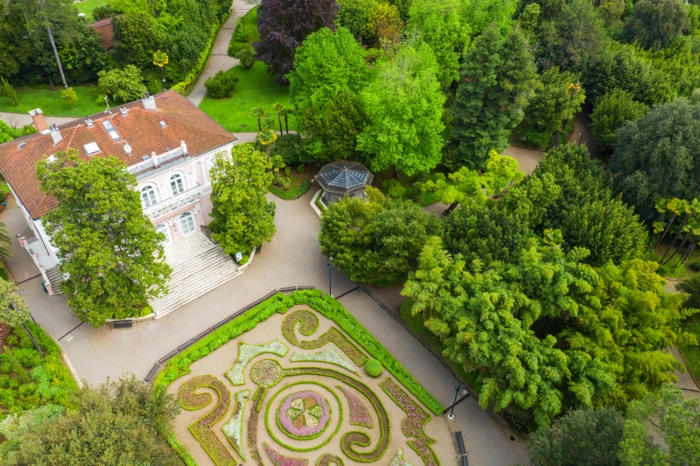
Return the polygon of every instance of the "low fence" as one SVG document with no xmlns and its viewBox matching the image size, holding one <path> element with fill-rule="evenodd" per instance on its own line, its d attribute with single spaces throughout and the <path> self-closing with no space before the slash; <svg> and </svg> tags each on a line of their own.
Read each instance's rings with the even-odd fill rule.
<svg viewBox="0 0 700 466">
<path fill-rule="evenodd" d="M 230 321 L 242 315 L 262 302 L 280 292 L 292 292 L 298 290 L 314 290 L 315 286 L 293 286 L 276 289 L 271 291 L 262 297 L 256 300 L 211 326 L 189 340 L 178 346 L 161 358 L 154 365 L 144 380 L 150 383 L 163 367 L 166 362 L 195 343 L 208 335 L 215 330 L 221 327 Z"/>
</svg>

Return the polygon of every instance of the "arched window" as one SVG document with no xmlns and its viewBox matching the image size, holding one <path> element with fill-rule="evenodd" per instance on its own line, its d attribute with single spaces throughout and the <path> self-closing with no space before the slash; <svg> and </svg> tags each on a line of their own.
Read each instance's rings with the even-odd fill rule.
<svg viewBox="0 0 700 466">
<path fill-rule="evenodd" d="M 165 237 L 165 239 L 161 242 L 165 245 L 166 245 L 170 243 L 170 234 L 168 226 L 165 224 L 160 224 L 156 226 L 156 230 L 158 233 L 162 233 Z"/>
<path fill-rule="evenodd" d="M 194 217 L 191 212 L 185 212 L 180 216 L 181 234 L 183 237 L 195 231 Z"/>
<path fill-rule="evenodd" d="M 184 186 L 182 176 L 179 174 L 175 174 L 170 177 L 170 182 L 171 190 L 173 195 L 177 195 L 184 192 Z"/>
<path fill-rule="evenodd" d="M 141 189 L 141 195 L 143 206 L 147 208 L 156 204 L 157 202 L 155 191 L 152 186 L 148 185 Z"/>
</svg>

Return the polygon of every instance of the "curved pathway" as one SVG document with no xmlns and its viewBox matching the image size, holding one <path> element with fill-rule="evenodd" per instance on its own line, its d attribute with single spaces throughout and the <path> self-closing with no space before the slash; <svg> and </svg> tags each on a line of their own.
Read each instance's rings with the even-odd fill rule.
<svg viewBox="0 0 700 466">
<path fill-rule="evenodd" d="M 239 60 L 235 58 L 228 56 L 228 49 L 238 18 L 244 15 L 257 5 L 253 3 L 248 3 L 242 0 L 234 0 L 232 4 L 232 13 L 226 23 L 221 27 L 212 50 L 212 53 L 202 74 L 199 78 L 194 88 L 187 98 L 190 102 L 199 107 L 206 94 L 206 89 L 204 86 L 204 82 L 219 71 L 225 71 L 239 64 Z"/>
</svg>

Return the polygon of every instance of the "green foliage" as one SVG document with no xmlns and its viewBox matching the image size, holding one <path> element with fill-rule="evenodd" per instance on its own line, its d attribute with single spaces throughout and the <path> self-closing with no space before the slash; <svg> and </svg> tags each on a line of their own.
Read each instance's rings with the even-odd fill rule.
<svg viewBox="0 0 700 466">
<path fill-rule="evenodd" d="M 633 97 L 629 92 L 619 89 L 615 89 L 601 97 L 597 102 L 591 115 L 592 121 L 591 128 L 595 139 L 598 145 L 609 151 L 613 150 L 617 144 L 616 134 L 617 130 L 623 127 L 626 122 L 636 120 L 645 115 L 648 110 L 648 106 L 643 103 L 635 101 Z"/>
<path fill-rule="evenodd" d="M 438 164 L 442 156 L 443 106 L 445 99 L 436 76 L 438 69 L 434 54 L 427 44 L 422 44 L 417 48 L 407 45 L 402 46 L 393 57 L 376 64 L 377 78 L 361 93 L 360 100 L 367 116 L 367 125 L 357 137 L 357 149 L 366 153 L 371 170 L 381 171 L 393 165 L 399 170 L 409 175 L 430 170 Z"/>
<path fill-rule="evenodd" d="M 276 231 L 274 223 L 275 205 L 266 199 L 266 194 L 273 178 L 270 163 L 265 154 L 256 150 L 250 145 L 242 145 L 233 147 L 230 159 L 228 154 L 221 153 L 217 155 L 216 162 L 211 172 L 212 184 L 212 237 L 229 255 L 239 252 L 248 253 L 273 237 Z"/>
<path fill-rule="evenodd" d="M 108 96 L 112 102 L 124 103 L 139 99 L 147 90 L 143 82 L 143 78 L 140 70 L 135 65 L 128 65 L 123 69 L 113 69 L 109 71 L 100 71 L 98 74 L 98 92 Z"/>
<path fill-rule="evenodd" d="M 238 51 L 233 54 L 234 57 L 239 59 L 241 63 L 246 69 L 250 69 L 254 65 L 255 61 L 254 49 L 249 45 L 245 44 L 245 45 L 239 48 Z"/>
<path fill-rule="evenodd" d="M 62 464 L 126 465 L 145 464 L 156 466 L 177 464 L 177 457 L 157 431 L 171 423 L 179 411 L 173 396 L 160 391 L 151 391 L 150 385 L 136 379 L 133 375 L 118 382 L 108 382 L 97 388 L 86 387 L 77 392 L 75 399 L 76 409 L 68 411 L 49 406 L 39 411 L 8 419 L 2 423 L 3 434 L 9 439 L 3 446 L 6 464 L 13 465 L 31 464 L 39 466 Z"/>
<path fill-rule="evenodd" d="M 439 237 L 429 239 L 421 254 L 417 271 L 411 273 L 402 293 L 415 301 L 411 312 L 422 315 L 425 326 L 445 343 L 443 355 L 469 372 L 476 372 L 481 386 L 479 400 L 482 406 L 492 406 L 495 410 L 514 409 L 530 413 L 539 426 L 545 426 L 567 406 L 598 407 L 608 405 L 624 407 L 628 399 L 635 399 L 674 379 L 673 372 L 679 363 L 663 349 L 672 343 L 692 338 L 680 330 L 680 321 L 697 311 L 680 309 L 683 296 L 667 294 L 663 288 L 666 281 L 655 273 L 657 264 L 634 259 L 617 266 L 609 263 L 597 270 L 582 263 L 588 252 L 580 247 L 566 253 L 556 242 L 529 240 L 518 259 L 509 263 L 475 260 L 467 264 L 459 254 L 453 257 L 444 250 Z M 629 339 L 628 334 L 646 334 L 644 339 Z"/>
<path fill-rule="evenodd" d="M 220 70 L 213 76 L 207 79 L 204 84 L 208 95 L 216 99 L 231 97 L 239 80 L 238 76 L 230 70 L 226 71 L 222 71 Z"/>
<path fill-rule="evenodd" d="M 78 99 L 78 97 L 76 93 L 71 86 L 69 88 L 61 91 L 61 98 L 68 106 L 73 107 L 73 106 Z"/>
<path fill-rule="evenodd" d="M 589 101 L 597 104 L 601 97 L 618 89 L 629 92 L 635 100 L 650 106 L 671 101 L 676 97 L 678 91 L 674 87 L 674 80 L 664 71 L 650 60 L 644 57 L 638 49 L 631 45 L 612 43 L 602 54 L 595 67 L 590 67 L 584 72 L 582 77 Z"/>
<path fill-rule="evenodd" d="M 611 160 L 611 167 L 616 174 L 616 188 L 625 202 L 634 205 L 642 220 L 650 220 L 658 215 L 653 205 L 660 199 L 665 198 L 694 199 L 700 197 L 700 106 L 691 104 L 683 98 L 658 107 L 651 110 L 643 117 L 627 124 L 617 132 L 617 146 Z"/>
<path fill-rule="evenodd" d="M 60 271 L 68 276 L 61 284 L 61 290 L 69 297 L 68 302 L 80 319 L 98 327 L 111 318 L 121 319 L 141 315 L 149 300 L 161 294 L 171 270 L 165 259 L 161 242 L 162 234 L 157 233 L 154 226 L 143 214 L 142 205 L 136 188 L 136 178 L 127 171 L 123 162 L 114 157 L 96 157 L 83 162 L 72 148 L 69 152 L 56 152 L 54 162 L 42 160 L 37 163 L 37 176 L 41 182 L 41 190 L 47 195 L 57 198 L 58 208 L 43 216 L 45 226 L 60 259 Z"/>
<path fill-rule="evenodd" d="M 649 394 L 639 401 L 633 401 L 630 405 L 618 456 L 622 466 L 649 464 L 673 465 L 678 464 L 696 464 L 700 459 L 700 427 L 697 422 L 700 417 L 700 402 L 696 399 L 686 400 L 681 389 L 668 385 L 662 388 L 658 394 Z"/>
<path fill-rule="evenodd" d="M 413 0 L 409 12 L 409 21 L 407 25 L 408 30 L 416 33 L 419 40 L 428 44 L 434 51 L 438 65 L 438 79 L 444 88 L 450 87 L 459 77 L 460 59 L 468 44 L 470 33 L 470 26 L 464 19 L 462 15 L 465 9 L 466 2 L 462 0 Z"/>
<path fill-rule="evenodd" d="M 603 408 L 595 411 L 582 409 L 572 411 L 553 423 L 550 427 L 541 428 L 531 435 L 529 441 L 529 454 L 531 463 L 536 466 L 615 466 L 619 464 L 617 457 L 618 445 L 622 439 L 625 422 L 623 415 L 613 408 Z"/>
<path fill-rule="evenodd" d="M 18 106 L 17 94 L 14 88 L 5 78 L 0 76 L 0 98 L 7 97 L 11 99 L 15 107 Z"/>
<path fill-rule="evenodd" d="M 424 212 L 417 204 L 407 201 L 388 202 L 379 191 L 371 187 L 367 187 L 366 192 L 369 199 L 344 198 L 328 207 L 321 219 L 321 232 L 319 236 L 322 253 L 326 256 L 333 256 L 335 266 L 353 281 L 381 285 L 395 284 L 405 279 L 409 271 L 416 269 L 418 255 L 428 237 L 439 233 L 441 229 L 440 221 L 434 215 Z"/>
<path fill-rule="evenodd" d="M 550 134 L 562 131 L 566 123 L 573 120 L 576 113 L 580 111 L 585 98 L 585 93 L 579 83 L 579 76 L 569 71 L 560 72 L 556 66 L 546 70 L 541 76 L 542 88 L 537 91 L 527 107 L 525 113 L 525 120 L 539 130 Z"/>
<path fill-rule="evenodd" d="M 305 161 L 307 157 L 305 152 L 305 148 L 300 135 L 296 133 L 291 134 L 284 134 L 277 139 L 271 153 L 274 156 L 280 155 L 285 165 L 295 165 Z"/>
<path fill-rule="evenodd" d="M 381 364 L 378 360 L 374 359 L 369 359 L 365 365 L 365 372 L 371 377 L 375 378 L 380 377 L 383 371 L 383 368 Z"/>
<path fill-rule="evenodd" d="M 532 55 L 525 45 L 526 39 L 523 33 L 517 28 L 504 36 L 494 24 L 475 40 L 465 55 L 461 81 L 457 90 L 454 108 L 453 142 L 455 146 L 455 162 L 460 166 L 466 166 L 472 169 L 483 168 L 491 150 L 501 152 L 508 144 L 510 133 L 523 120 L 523 111 L 533 96 L 537 87 L 537 74 Z"/>
<path fill-rule="evenodd" d="M 390 179 L 382 183 L 382 191 L 386 193 L 390 198 L 395 199 L 399 199 L 403 197 L 406 191 L 399 181 L 394 179 Z"/>
<path fill-rule="evenodd" d="M 19 293 L 19 291 L 14 283 L 4 280 L 0 280 L 0 322 L 14 328 L 29 320 L 29 309 Z"/>
<path fill-rule="evenodd" d="M 109 4 L 103 5 L 97 7 L 92 10 L 91 14 L 94 21 L 98 21 L 109 18 L 114 16 L 115 12 L 113 7 Z"/>
<path fill-rule="evenodd" d="M 631 42 L 638 42 L 643 48 L 659 49 L 667 46 L 678 36 L 689 28 L 688 14 L 680 0 L 641 0 L 635 4 L 634 12 L 626 21 L 624 27 L 624 37 Z"/>
<path fill-rule="evenodd" d="M 678 289 L 684 293 L 687 293 L 687 299 L 684 304 L 686 307 L 690 307 L 700 309 L 700 274 L 696 273 L 686 279 L 680 282 L 677 286 Z"/>
</svg>

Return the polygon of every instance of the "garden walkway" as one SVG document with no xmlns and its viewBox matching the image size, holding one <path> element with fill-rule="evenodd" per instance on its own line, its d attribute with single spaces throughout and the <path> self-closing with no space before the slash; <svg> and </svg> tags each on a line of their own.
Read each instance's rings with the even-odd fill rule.
<svg viewBox="0 0 700 466">
<path fill-rule="evenodd" d="M 12 127 L 20 128 L 25 125 L 34 123 L 28 113 L 18 113 L 0 112 L 0 119 Z M 66 117 L 59 117 L 45 116 L 45 120 L 49 125 L 53 124 L 60 125 L 74 120 L 76 118 Z"/>
<path fill-rule="evenodd" d="M 204 82 L 219 71 L 225 71 L 239 64 L 239 60 L 235 58 L 228 56 L 228 48 L 235 28 L 236 22 L 240 16 L 245 15 L 248 11 L 256 6 L 255 4 L 246 2 L 242 0 L 234 0 L 232 4 L 232 14 L 226 22 L 221 28 L 214 44 L 211 55 L 203 72 L 199 78 L 188 98 L 194 105 L 199 106 L 206 95 L 206 89 L 204 86 Z"/>
</svg>

